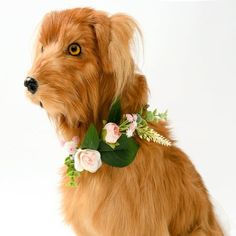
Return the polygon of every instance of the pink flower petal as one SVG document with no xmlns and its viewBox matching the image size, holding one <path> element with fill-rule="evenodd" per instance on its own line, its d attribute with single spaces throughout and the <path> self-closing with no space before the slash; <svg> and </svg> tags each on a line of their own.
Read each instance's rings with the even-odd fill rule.
<svg viewBox="0 0 236 236">
<path fill-rule="evenodd" d="M 131 123 L 129 128 L 132 132 L 132 134 L 135 130 L 137 126 L 137 122 L 135 121 Z"/>
<path fill-rule="evenodd" d="M 65 140 L 61 139 L 59 141 L 61 146 L 64 146 L 66 142 Z"/>
<path fill-rule="evenodd" d="M 133 121 L 137 121 L 138 116 L 136 115 L 138 114 L 133 114 Z"/>
<path fill-rule="evenodd" d="M 127 114 L 125 115 L 127 119 L 129 122 L 133 122 L 133 116 L 131 114 Z"/>
<path fill-rule="evenodd" d="M 80 143 L 79 142 L 79 137 L 78 136 L 74 136 L 72 139 L 72 141 L 76 144 Z"/>
</svg>

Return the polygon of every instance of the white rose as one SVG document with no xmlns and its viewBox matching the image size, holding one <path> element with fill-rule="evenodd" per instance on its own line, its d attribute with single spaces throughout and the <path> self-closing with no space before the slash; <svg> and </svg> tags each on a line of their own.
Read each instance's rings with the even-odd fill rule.
<svg viewBox="0 0 236 236">
<path fill-rule="evenodd" d="M 74 154 L 76 150 L 77 146 L 77 144 L 73 141 L 69 141 L 65 143 L 64 146 L 65 150 L 70 154 Z"/>
<path fill-rule="evenodd" d="M 74 166 L 76 170 L 80 172 L 84 170 L 86 170 L 92 173 L 95 173 L 101 166 L 102 165 L 101 156 L 99 152 L 95 150 L 87 149 L 78 149 L 74 156 Z"/>
</svg>

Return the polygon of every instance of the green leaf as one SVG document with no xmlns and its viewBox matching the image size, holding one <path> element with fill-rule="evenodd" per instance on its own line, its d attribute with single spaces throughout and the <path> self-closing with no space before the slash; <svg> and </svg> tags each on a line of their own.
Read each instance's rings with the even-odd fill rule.
<svg viewBox="0 0 236 236">
<path fill-rule="evenodd" d="M 99 138 L 98 133 L 95 126 L 93 125 L 95 124 L 91 124 L 86 133 L 82 143 L 80 147 L 83 149 L 90 149 L 97 150 L 97 149 L 99 145 Z"/>
<path fill-rule="evenodd" d="M 147 111 L 146 117 L 146 121 L 151 122 L 153 121 L 155 116 L 154 116 L 153 112 L 149 111 Z"/>
<path fill-rule="evenodd" d="M 70 156 L 69 156 L 67 157 L 66 158 L 64 163 L 67 167 L 69 165 L 71 161 Z"/>
<path fill-rule="evenodd" d="M 75 173 L 75 171 L 73 170 L 69 170 L 68 168 L 67 175 L 67 176 L 72 177 L 74 177 Z"/>
<path fill-rule="evenodd" d="M 68 184 L 69 187 L 77 187 L 77 184 L 73 178 Z"/>
<path fill-rule="evenodd" d="M 102 129 L 101 136 L 102 140 L 106 141 L 105 140 L 105 138 L 107 134 L 107 130 L 106 129 Z"/>
<path fill-rule="evenodd" d="M 103 162 L 109 165 L 116 167 L 124 167 L 128 165 L 134 160 L 138 150 L 139 146 L 133 138 L 129 138 L 124 134 L 118 139 L 119 146 L 116 146 L 114 149 L 104 142 L 100 142 L 99 151 L 101 154 L 101 158 Z"/>
<path fill-rule="evenodd" d="M 119 97 L 112 105 L 111 110 L 110 108 L 110 112 L 109 114 L 107 123 L 111 122 L 113 123 L 117 123 L 117 125 L 120 121 L 121 117 L 121 105 Z"/>
</svg>

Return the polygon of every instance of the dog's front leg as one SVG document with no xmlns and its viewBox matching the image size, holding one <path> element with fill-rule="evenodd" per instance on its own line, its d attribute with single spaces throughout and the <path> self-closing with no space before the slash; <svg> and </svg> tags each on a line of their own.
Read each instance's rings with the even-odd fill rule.
<svg viewBox="0 0 236 236">
<path fill-rule="evenodd" d="M 198 231 L 195 231 L 189 234 L 189 236 L 207 236 L 207 235 L 204 231 L 200 230 L 196 230 Z"/>
<path fill-rule="evenodd" d="M 213 234 L 209 232 L 207 232 L 201 229 L 199 229 L 189 234 L 188 236 L 222 236 L 224 235 L 221 230 L 217 231 L 216 230 Z"/>
</svg>

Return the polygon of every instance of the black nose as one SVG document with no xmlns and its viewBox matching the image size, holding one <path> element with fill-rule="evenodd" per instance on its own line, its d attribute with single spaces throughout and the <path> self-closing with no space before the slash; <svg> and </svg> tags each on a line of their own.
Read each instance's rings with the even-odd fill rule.
<svg viewBox="0 0 236 236">
<path fill-rule="evenodd" d="M 28 91 L 32 93 L 33 94 L 37 91 L 38 87 L 38 83 L 37 82 L 34 78 L 29 77 L 28 76 L 24 82 L 24 86 L 27 87 Z"/>
</svg>

